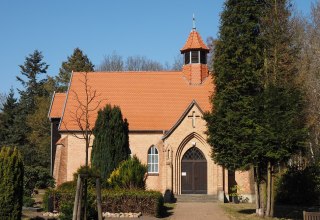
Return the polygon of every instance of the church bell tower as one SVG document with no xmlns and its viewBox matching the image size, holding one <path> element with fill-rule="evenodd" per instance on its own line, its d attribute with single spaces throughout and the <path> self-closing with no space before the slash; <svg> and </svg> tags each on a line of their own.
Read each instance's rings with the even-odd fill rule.
<svg viewBox="0 0 320 220">
<path fill-rule="evenodd" d="M 195 20 L 193 17 L 193 27 L 185 44 L 184 47 L 180 50 L 184 57 L 184 63 L 182 71 L 184 75 L 191 85 L 197 85 L 202 84 L 203 81 L 209 76 L 209 72 L 207 64 L 207 55 L 209 52 L 209 48 L 205 44 L 202 39 L 200 35 L 196 30 L 195 24 Z"/>
</svg>

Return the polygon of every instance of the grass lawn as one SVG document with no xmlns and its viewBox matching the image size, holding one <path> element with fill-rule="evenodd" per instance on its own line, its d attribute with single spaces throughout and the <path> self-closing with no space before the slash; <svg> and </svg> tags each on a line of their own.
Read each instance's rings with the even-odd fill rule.
<svg viewBox="0 0 320 220">
<path fill-rule="evenodd" d="M 230 203 L 224 203 L 226 204 L 221 204 L 222 209 L 223 208 L 227 215 L 231 217 L 231 219 L 248 220 L 263 220 L 261 219 L 269 220 L 274 219 L 272 220 L 278 219 L 289 220 L 287 219 L 298 220 L 302 220 L 303 218 L 302 214 L 303 210 L 313 211 L 317 211 L 316 208 L 311 208 L 295 206 L 288 206 L 280 205 L 275 207 L 275 217 L 273 218 L 261 218 L 256 216 L 255 213 L 255 204 L 242 203 L 238 204 Z"/>
</svg>

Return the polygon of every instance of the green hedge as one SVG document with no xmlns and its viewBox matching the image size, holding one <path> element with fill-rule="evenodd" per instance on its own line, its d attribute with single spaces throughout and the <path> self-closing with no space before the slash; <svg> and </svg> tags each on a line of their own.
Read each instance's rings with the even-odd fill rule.
<svg viewBox="0 0 320 220">
<path fill-rule="evenodd" d="M 145 215 L 160 216 L 160 212 L 163 206 L 163 197 L 161 193 L 154 191 L 132 190 L 102 190 L 102 208 L 103 212 L 141 212 Z M 49 209 L 54 207 L 56 211 L 62 212 L 66 217 L 61 219 L 68 219 L 68 217 L 72 212 L 75 195 L 75 189 L 67 189 L 63 188 L 65 189 L 49 190 L 45 193 L 43 200 L 44 208 L 47 211 L 53 211 Z M 90 217 L 87 219 L 95 219 L 97 213 L 96 210 L 96 198 L 95 189 L 92 188 L 88 190 L 88 195 L 89 213 Z M 51 206 L 50 204 L 49 200 L 51 200 Z"/>
<path fill-rule="evenodd" d="M 160 216 L 160 212 L 163 206 L 163 196 L 160 192 L 154 191 L 132 190 L 116 190 L 118 191 L 110 190 L 102 190 L 102 208 L 103 212 L 132 212 L 136 213 L 140 212 L 147 215 L 157 216 L 158 217 Z"/>
</svg>

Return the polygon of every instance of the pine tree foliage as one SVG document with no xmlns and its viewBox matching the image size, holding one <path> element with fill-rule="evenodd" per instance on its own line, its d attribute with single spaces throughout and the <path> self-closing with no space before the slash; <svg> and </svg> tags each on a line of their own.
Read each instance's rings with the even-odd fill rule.
<svg viewBox="0 0 320 220">
<path fill-rule="evenodd" d="M 222 164 L 229 169 L 233 170 L 247 167 L 252 161 L 250 154 L 252 150 L 255 131 L 255 123 L 254 116 L 255 114 L 254 101 L 262 86 L 260 81 L 261 69 L 263 65 L 262 48 L 262 41 L 260 35 L 260 18 L 262 15 L 262 2 L 247 0 L 242 1 L 228 0 L 225 4 L 224 10 L 221 16 L 221 20 L 219 38 L 216 42 L 214 54 L 214 75 L 215 93 L 211 100 L 214 107 L 211 113 L 207 114 L 205 117 L 208 127 L 208 143 L 213 147 L 212 156 L 215 162 Z"/>
<path fill-rule="evenodd" d="M 75 48 L 72 55 L 67 58 L 67 61 L 63 62 L 59 71 L 59 73 L 57 77 L 57 81 L 59 85 L 61 91 L 66 91 L 68 86 L 72 71 L 77 72 L 90 72 L 94 71 L 94 66 L 89 59 L 83 52 L 80 48 Z"/>
<path fill-rule="evenodd" d="M 33 112 L 34 107 L 35 103 L 34 97 L 43 95 L 43 85 L 46 81 L 43 79 L 39 79 L 40 75 L 46 73 L 49 66 L 43 60 L 43 56 L 41 52 L 36 50 L 26 58 L 24 64 L 19 66 L 20 67 L 22 76 L 27 79 L 24 79 L 18 75 L 16 78 L 21 83 L 25 90 L 20 90 L 19 92 L 21 96 L 21 101 L 20 101 L 23 105 L 24 110 L 28 113 Z"/>
<path fill-rule="evenodd" d="M 36 50 L 33 53 L 26 57 L 24 64 L 20 66 L 22 77 L 18 76 L 17 79 L 22 83 L 23 89 L 19 91 L 21 96 L 18 104 L 17 111 L 20 114 L 16 114 L 15 121 L 13 125 L 15 131 L 14 135 L 17 140 L 16 144 L 21 150 L 25 164 L 30 166 L 48 164 L 49 159 L 42 155 L 40 148 L 50 149 L 50 145 L 48 139 L 50 135 L 49 128 L 49 123 L 46 116 L 47 115 L 45 107 L 49 105 L 50 101 L 49 97 L 55 87 L 55 83 L 51 77 L 40 77 L 41 75 L 46 73 L 49 66 L 44 62 L 42 53 Z M 31 140 L 35 140 L 33 135 L 35 132 L 35 128 L 43 123 L 47 124 L 48 128 L 43 130 L 38 128 L 38 138 L 37 143 Z M 35 121 L 31 122 L 33 118 L 38 117 L 43 116 L 41 123 Z M 42 103 L 41 106 L 39 100 L 46 100 L 46 104 Z M 40 108 L 43 113 L 39 115 Z M 38 143 L 42 142 L 41 147 Z"/>
<path fill-rule="evenodd" d="M 19 151 L 15 148 L 6 147 L 2 147 L 0 154 L 0 219 L 5 219 L 20 220 L 22 216 L 23 191 L 23 180 L 24 170 L 22 158 Z"/>
<path fill-rule="evenodd" d="M 43 56 L 41 52 L 36 49 L 34 52 L 25 58 L 24 64 L 19 66 L 20 67 L 22 76 L 17 76 L 18 81 L 21 82 L 22 86 L 24 87 L 23 90 L 19 90 L 20 95 L 20 99 L 18 105 L 18 110 L 19 114 L 17 114 L 14 125 L 15 127 L 15 134 L 19 142 L 18 145 L 25 146 L 24 149 L 27 149 L 26 145 L 28 145 L 27 135 L 31 132 L 31 128 L 27 124 L 27 119 L 28 115 L 33 114 L 35 110 L 36 106 L 36 97 L 45 95 L 44 85 L 46 82 L 46 78 L 39 79 L 41 75 L 46 73 L 49 66 L 43 60 Z"/>
<path fill-rule="evenodd" d="M 129 132 L 127 120 L 123 118 L 120 108 L 117 106 L 106 105 L 106 107 L 101 110 L 99 110 L 93 133 L 95 137 L 92 148 L 92 152 L 91 157 L 92 165 L 95 169 L 99 170 L 102 177 L 104 179 L 108 178 L 111 173 L 114 169 L 118 167 L 119 163 L 127 159 L 130 152 L 129 145 Z"/>
<path fill-rule="evenodd" d="M 37 155 L 36 160 L 30 160 L 31 164 L 28 165 L 34 165 L 42 166 L 49 169 L 50 161 L 50 143 L 51 129 L 50 122 L 48 119 L 48 110 L 50 106 L 51 102 L 51 95 L 56 88 L 56 83 L 53 78 L 48 76 L 45 83 L 43 84 L 44 96 L 35 96 L 35 106 L 34 113 L 27 116 L 26 123 L 30 128 L 30 132 L 27 138 L 28 142 L 34 147 Z"/>
<path fill-rule="evenodd" d="M 0 146 L 8 145 L 6 146 L 13 145 L 19 143 L 19 139 L 16 135 L 15 128 L 17 128 L 13 125 L 15 125 L 16 116 L 18 115 L 17 107 L 18 105 L 17 100 L 14 96 L 14 92 L 12 88 L 4 103 L 0 113 Z"/>
<path fill-rule="evenodd" d="M 302 150 L 304 146 L 306 137 L 304 107 L 304 98 L 299 85 L 296 83 L 298 54 L 299 49 L 293 40 L 293 34 L 290 21 L 290 6 L 287 0 L 249 1 L 240 1 L 230 0 L 225 2 L 225 8 L 221 18 L 220 36 L 215 45 L 214 58 L 214 82 L 216 86 L 216 92 L 212 97 L 213 111 L 205 116 L 208 124 L 208 141 L 213 147 L 213 159 L 229 169 L 242 169 L 253 165 L 255 169 L 255 180 L 258 185 L 261 170 L 268 174 L 267 179 L 267 209 L 265 213 L 268 217 L 273 215 L 273 168 L 275 164 L 288 160 L 293 154 Z M 256 184 L 256 194 L 260 189 Z M 257 209 L 261 208 L 257 202 Z"/>
</svg>

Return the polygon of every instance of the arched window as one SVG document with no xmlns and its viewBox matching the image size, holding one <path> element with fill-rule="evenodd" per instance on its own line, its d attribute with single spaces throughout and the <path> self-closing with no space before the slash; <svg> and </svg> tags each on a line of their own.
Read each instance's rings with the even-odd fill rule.
<svg viewBox="0 0 320 220">
<path fill-rule="evenodd" d="M 158 163 L 159 156 L 157 148 L 155 146 L 151 146 L 148 151 L 148 173 L 159 173 L 159 161 Z"/>
</svg>

